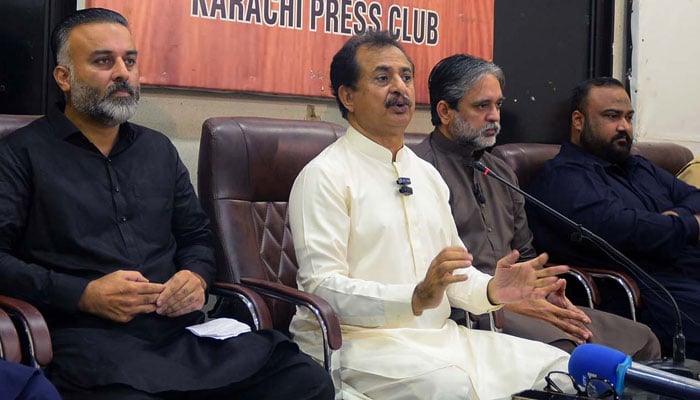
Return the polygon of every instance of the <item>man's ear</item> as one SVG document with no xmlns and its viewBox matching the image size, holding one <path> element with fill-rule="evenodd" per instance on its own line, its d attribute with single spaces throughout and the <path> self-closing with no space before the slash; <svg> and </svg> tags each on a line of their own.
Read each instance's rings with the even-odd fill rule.
<svg viewBox="0 0 700 400">
<path fill-rule="evenodd" d="M 571 115 L 571 141 L 578 145 L 579 139 L 581 133 L 585 127 L 585 115 L 578 110 L 574 110 Z"/>
<path fill-rule="evenodd" d="M 442 125 L 447 126 L 451 121 L 453 117 L 454 119 L 455 110 L 449 106 L 447 102 L 441 99 L 436 106 L 436 110 L 439 117 Z"/>
<path fill-rule="evenodd" d="M 70 75 L 71 73 L 69 69 L 64 66 L 56 66 L 53 71 L 53 76 L 59 87 L 64 93 L 70 91 Z"/>
<path fill-rule="evenodd" d="M 347 108 L 349 112 L 354 112 L 354 93 L 353 89 L 348 87 L 344 85 L 341 85 L 338 90 L 338 96 L 342 104 Z"/>
</svg>

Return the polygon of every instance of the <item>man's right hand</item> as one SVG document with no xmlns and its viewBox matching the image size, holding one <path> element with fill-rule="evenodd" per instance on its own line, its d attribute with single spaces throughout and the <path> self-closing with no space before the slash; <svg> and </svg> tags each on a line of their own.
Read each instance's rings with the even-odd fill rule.
<svg viewBox="0 0 700 400">
<path fill-rule="evenodd" d="M 115 321 L 125 323 L 130 321 L 138 314 L 155 312 L 156 308 L 156 300 L 164 288 L 164 284 L 150 283 L 140 272 L 121 270 L 106 275 L 89 283 L 85 289 L 78 303 L 78 308 L 82 311 Z"/>
<path fill-rule="evenodd" d="M 453 274 L 454 270 L 471 266 L 472 256 L 465 248 L 457 246 L 444 248 L 433 260 L 429 268 L 423 281 L 418 284 L 414 290 L 412 300 L 413 315 L 420 316 L 424 310 L 437 307 L 442 301 L 446 290 L 449 284 L 467 280 L 468 276 L 464 274 Z"/>
</svg>

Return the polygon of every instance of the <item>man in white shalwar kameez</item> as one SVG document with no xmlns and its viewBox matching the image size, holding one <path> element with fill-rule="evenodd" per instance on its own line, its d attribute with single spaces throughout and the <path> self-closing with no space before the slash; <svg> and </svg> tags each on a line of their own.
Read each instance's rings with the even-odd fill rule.
<svg viewBox="0 0 700 400">
<path fill-rule="evenodd" d="M 459 237 L 448 205 L 449 190 L 437 171 L 403 145 L 403 134 L 414 112 L 413 64 L 397 43 L 383 32 L 372 32 L 350 39 L 334 58 L 331 68 L 331 84 L 342 113 L 350 125 L 346 134 L 307 165 L 295 181 L 290 198 L 289 215 L 299 267 L 298 288 L 325 298 L 339 315 L 344 343 L 338 354 L 344 399 L 502 399 L 527 388 L 544 386 L 544 377 L 550 370 L 567 370 L 568 354 L 554 347 L 502 334 L 468 329 L 449 319 L 451 305 L 479 314 L 497 309 L 503 304 L 527 298 L 541 298 L 561 288 L 563 282 L 555 277 L 567 267 L 539 268 L 546 260 L 546 255 L 517 265 L 517 251 L 499 261 L 494 278 L 471 267 L 471 257 Z M 290 326 L 296 340 L 304 351 L 321 360 L 321 336 L 314 316 L 300 307 Z"/>
</svg>

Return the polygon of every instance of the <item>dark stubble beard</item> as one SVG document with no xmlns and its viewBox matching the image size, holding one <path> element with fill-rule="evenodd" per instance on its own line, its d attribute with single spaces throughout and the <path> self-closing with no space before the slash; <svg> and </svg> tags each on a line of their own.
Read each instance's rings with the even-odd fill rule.
<svg viewBox="0 0 700 400">
<path fill-rule="evenodd" d="M 449 127 L 449 131 L 452 137 L 459 143 L 473 146 L 476 149 L 484 149 L 495 145 L 497 136 L 500 131 L 500 122 L 491 122 L 481 128 L 474 128 L 467 120 L 466 122 L 458 113 L 453 123 Z M 496 135 L 488 137 L 484 136 L 484 132 L 492 129 L 496 129 Z"/>
<path fill-rule="evenodd" d="M 582 148 L 602 159 L 614 164 L 620 165 L 626 162 L 629 158 L 633 141 L 628 132 L 624 131 L 618 132 L 614 137 L 607 141 L 601 138 L 592 131 L 590 122 L 586 119 L 584 127 L 581 133 L 579 141 Z M 620 139 L 626 139 L 625 144 L 619 145 L 614 142 Z"/>
<path fill-rule="evenodd" d="M 71 101 L 74 108 L 78 111 L 108 126 L 115 126 L 123 123 L 130 119 L 135 114 L 140 95 L 140 87 L 131 85 L 125 81 L 115 83 L 107 88 L 104 97 L 100 97 L 99 90 L 86 84 L 77 81 L 72 74 L 71 79 Z M 109 97 L 118 90 L 127 90 L 130 96 Z"/>
</svg>

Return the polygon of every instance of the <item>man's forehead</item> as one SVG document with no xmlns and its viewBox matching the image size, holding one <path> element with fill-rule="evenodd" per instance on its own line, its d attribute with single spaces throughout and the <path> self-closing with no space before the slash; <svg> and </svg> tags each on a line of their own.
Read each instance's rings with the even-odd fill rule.
<svg viewBox="0 0 700 400">
<path fill-rule="evenodd" d="M 366 64 L 363 66 L 371 71 L 379 69 L 388 69 L 393 68 L 408 69 L 412 69 L 412 66 L 407 57 L 402 50 L 394 46 L 382 46 L 380 47 L 364 45 L 358 48 L 357 53 L 358 62 Z"/>
<path fill-rule="evenodd" d="M 588 98 L 589 106 L 595 106 L 598 108 L 616 108 L 626 110 L 632 110 L 631 100 L 625 89 L 618 87 L 593 87 L 589 92 Z"/>
<path fill-rule="evenodd" d="M 501 87 L 497 77 L 491 74 L 486 74 L 475 81 L 473 85 L 468 89 L 463 98 L 468 98 L 472 101 L 477 100 L 499 100 L 503 98 L 502 88 Z"/>
<path fill-rule="evenodd" d="M 120 42 L 121 44 L 125 38 L 131 48 L 135 47 L 132 39 L 130 30 L 121 24 L 108 22 L 93 22 L 84 24 L 77 26 L 70 31 L 68 38 L 68 42 L 72 45 L 78 45 L 94 46 L 98 44 L 108 44 Z"/>
</svg>

